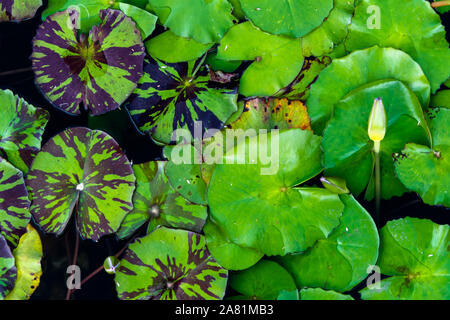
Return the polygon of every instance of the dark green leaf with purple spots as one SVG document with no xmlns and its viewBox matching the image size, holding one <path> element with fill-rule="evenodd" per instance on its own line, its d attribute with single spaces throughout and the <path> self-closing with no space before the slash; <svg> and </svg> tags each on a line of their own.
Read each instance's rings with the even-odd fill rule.
<svg viewBox="0 0 450 320">
<path fill-rule="evenodd" d="M 79 11 L 72 9 L 49 16 L 39 28 L 33 43 L 32 63 L 38 85 L 48 99 L 57 107 L 71 114 L 79 114 L 81 104 L 94 115 L 102 114 L 118 108 L 134 90 L 138 81 L 142 75 L 143 62 L 145 51 L 140 34 L 134 22 L 121 11 L 108 9 L 98 12 L 102 23 L 92 28 L 87 38 L 84 34 L 78 35 L 77 24 Z"/>
<path fill-rule="evenodd" d="M 144 76 L 140 79 L 138 87 L 132 95 L 129 110 L 134 121 L 141 131 L 151 135 L 156 141 L 167 144 L 174 140 L 174 131 L 178 129 L 184 129 L 194 137 L 195 122 L 201 122 L 202 126 L 199 130 L 201 135 L 208 129 L 221 129 L 226 121 L 237 109 L 237 95 L 235 90 L 214 87 L 209 81 L 209 75 L 206 69 L 202 65 L 195 74 L 199 62 L 192 61 L 184 63 L 168 64 L 151 59 L 144 69 Z"/>
<path fill-rule="evenodd" d="M 197 232 L 201 232 L 207 216 L 207 207 L 194 204 L 187 200 L 174 189 L 169 182 L 164 171 L 167 162 L 159 161 L 154 161 L 132 166 L 136 176 L 137 186 L 133 199 L 134 209 L 127 215 L 122 223 L 118 233 L 119 238 L 126 238 L 132 235 L 137 229 L 148 221 L 150 221 L 148 231 L 151 232 L 159 226 L 164 226 L 189 230 Z"/>
<path fill-rule="evenodd" d="M 0 90 L 0 107 L 3 111 L 3 115 L 0 119 L 0 155 L 6 159 L 16 167 L 26 173 L 31 165 L 33 159 L 41 147 L 42 135 L 49 119 L 49 113 L 43 109 L 34 107 L 21 98 L 14 95 L 10 90 Z"/>
<path fill-rule="evenodd" d="M 207 249 L 204 237 L 199 234 L 182 230 L 175 230 L 162 227 L 131 244 L 125 253 L 115 276 L 116 286 L 118 297 L 123 300 L 137 299 L 144 300 L 154 299 L 169 300 L 215 300 L 223 298 L 227 284 L 228 272 L 217 264 Z"/>
<path fill-rule="evenodd" d="M 14 167 L 0 156 L 0 235 L 4 237 L 12 244 L 16 246 L 18 243 L 20 236 L 26 232 L 26 227 L 32 217 L 29 211 L 30 203 L 24 181 L 22 172 Z"/>
<path fill-rule="evenodd" d="M 4 237 L 0 233 L 0 300 L 3 300 L 8 293 L 13 289 L 17 276 L 17 270 L 15 266 L 15 260 L 9 247 Z"/>
<path fill-rule="evenodd" d="M 20 21 L 34 17 L 36 12 L 42 5 L 42 0 L 0 0 L 0 22 L 9 21 Z"/>
<path fill-rule="evenodd" d="M 88 238 L 96 241 L 102 236 L 116 232 L 125 216 L 132 208 L 131 201 L 135 186 L 135 177 L 130 163 L 117 143 L 110 136 L 103 132 L 80 127 L 68 129 L 54 137 L 46 143 L 36 157 L 26 181 L 32 200 L 31 212 L 35 220 L 45 232 L 60 235 L 64 230 L 74 210 L 78 229 L 83 238 Z"/>
</svg>

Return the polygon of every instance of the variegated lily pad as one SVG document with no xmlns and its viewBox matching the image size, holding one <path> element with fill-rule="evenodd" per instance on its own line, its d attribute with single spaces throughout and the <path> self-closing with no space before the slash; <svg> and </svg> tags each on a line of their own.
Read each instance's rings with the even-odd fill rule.
<svg viewBox="0 0 450 320">
<path fill-rule="evenodd" d="M 17 274 L 17 270 L 15 266 L 15 260 L 7 243 L 4 237 L 0 233 L 0 300 L 3 300 L 8 293 L 13 289 L 16 280 Z"/>
<path fill-rule="evenodd" d="M 25 20 L 31 18 L 35 15 L 37 10 L 42 6 L 42 0 L 0 0 L 0 22 L 9 21 L 20 21 Z"/>
<path fill-rule="evenodd" d="M 133 199 L 134 209 L 127 215 L 122 223 L 118 233 L 119 238 L 127 238 L 146 222 L 150 221 L 148 231 L 151 232 L 159 226 L 164 226 L 189 230 L 197 232 L 201 232 L 207 216 L 207 207 L 194 204 L 187 200 L 174 189 L 169 182 L 164 171 L 167 162 L 159 161 L 155 161 L 142 164 L 134 165 L 133 169 L 136 176 L 137 186 Z"/>
<path fill-rule="evenodd" d="M 4 236 L 8 241 L 17 246 L 17 244 L 21 235 L 26 231 L 26 227 L 32 217 L 29 211 L 30 203 L 24 181 L 22 172 L 0 157 L 0 235 Z"/>
<path fill-rule="evenodd" d="M 134 22 L 121 11 L 108 9 L 99 11 L 101 24 L 92 28 L 88 37 L 78 34 L 76 23 L 79 13 L 75 10 L 68 10 L 49 16 L 39 28 L 33 43 L 32 63 L 38 85 L 47 98 L 57 107 L 71 114 L 80 114 L 80 103 L 94 115 L 102 114 L 118 108 L 128 97 L 136 87 L 138 81 L 142 75 L 143 62 L 145 53 L 145 49 L 141 39 L 141 35 Z"/>
<path fill-rule="evenodd" d="M 12 164 L 23 172 L 27 172 L 31 164 L 34 157 L 41 147 L 42 134 L 49 119 L 49 113 L 45 110 L 40 108 L 36 108 L 29 104 L 23 99 L 15 95 L 9 90 L 0 90 L 0 107 L 3 111 L 0 121 L 0 154 Z"/>
<path fill-rule="evenodd" d="M 65 130 L 47 142 L 35 159 L 26 181 L 32 200 L 31 212 L 37 222 L 45 232 L 60 235 L 64 230 L 74 210 L 78 229 L 83 238 L 87 238 L 97 241 L 101 236 L 113 233 L 118 229 L 125 216 L 132 208 L 131 201 L 134 189 L 135 179 L 131 165 L 118 144 L 108 135 L 101 131 L 78 127 Z"/>
<path fill-rule="evenodd" d="M 137 299 L 144 300 L 154 299 L 169 300 L 214 300 L 223 298 L 227 282 L 228 272 L 217 264 L 215 260 L 211 257 L 207 248 L 204 237 L 198 234 L 182 230 L 175 230 L 162 227 L 131 244 L 125 254 L 115 275 L 116 287 L 119 298 L 123 300 Z"/>
<path fill-rule="evenodd" d="M 175 138 L 174 131 L 178 129 L 187 129 L 193 137 L 195 122 L 201 122 L 200 135 L 208 129 L 221 129 L 226 121 L 237 109 L 237 95 L 234 90 L 217 88 L 209 82 L 209 76 L 205 67 L 197 65 L 199 62 L 192 61 L 184 63 L 172 64 L 166 64 L 160 61 L 151 59 L 144 69 L 145 73 L 139 82 L 138 88 L 133 93 L 129 107 L 130 114 L 140 130 L 151 135 L 156 141 L 167 144 Z M 203 137 L 194 137 L 198 140 Z"/>
</svg>

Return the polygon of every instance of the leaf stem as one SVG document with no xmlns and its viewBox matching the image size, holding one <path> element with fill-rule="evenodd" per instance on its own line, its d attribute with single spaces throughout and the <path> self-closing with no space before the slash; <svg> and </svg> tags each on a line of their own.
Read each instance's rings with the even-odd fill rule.
<svg viewBox="0 0 450 320">
<path fill-rule="evenodd" d="M 379 225 L 380 219 L 380 214 L 381 192 L 381 183 L 380 162 L 380 141 L 374 141 L 374 148 L 373 148 L 375 155 L 375 188 L 376 210 L 376 224 Z"/>
<path fill-rule="evenodd" d="M 21 73 L 30 72 L 32 71 L 32 68 L 30 67 L 26 68 L 24 68 L 13 70 L 7 71 L 0 73 L 0 77 L 7 76 L 8 76 Z"/>
<path fill-rule="evenodd" d="M 76 235 L 76 239 L 74 253 L 73 259 L 71 264 L 74 265 L 76 265 L 78 256 L 79 246 L 80 238 L 78 232 L 78 230 L 75 231 Z M 73 291 L 69 288 L 68 288 L 66 296 L 66 300 L 70 300 L 72 292 Z"/>
<path fill-rule="evenodd" d="M 449 6 L 450 4 L 450 0 L 445 0 L 447 1 L 440 1 L 432 2 L 431 5 L 434 9 L 435 8 L 446 6 Z"/>
</svg>

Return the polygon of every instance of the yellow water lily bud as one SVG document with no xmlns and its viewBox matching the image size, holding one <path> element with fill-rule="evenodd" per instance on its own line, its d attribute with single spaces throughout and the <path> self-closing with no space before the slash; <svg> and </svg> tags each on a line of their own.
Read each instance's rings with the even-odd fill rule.
<svg viewBox="0 0 450 320">
<path fill-rule="evenodd" d="M 368 134 L 371 140 L 375 142 L 378 142 L 384 139 L 386 131 L 387 124 L 386 123 L 386 114 L 384 106 L 381 98 L 375 98 L 372 109 L 370 114 L 368 128 Z"/>
</svg>

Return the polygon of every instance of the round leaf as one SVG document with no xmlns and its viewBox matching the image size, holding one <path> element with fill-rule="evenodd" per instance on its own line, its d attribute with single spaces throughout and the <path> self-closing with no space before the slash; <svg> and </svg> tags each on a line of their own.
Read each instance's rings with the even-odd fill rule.
<svg viewBox="0 0 450 320">
<path fill-rule="evenodd" d="M 17 169 L 5 160 L 0 157 L 0 234 L 15 246 L 17 245 L 20 237 L 26 230 L 27 225 L 31 219 L 31 215 L 29 211 L 30 203 L 24 181 L 22 172 Z"/>
<path fill-rule="evenodd" d="M 262 260 L 249 269 L 236 273 L 230 275 L 230 287 L 250 300 L 275 300 L 283 290 L 292 291 L 296 289 L 295 283 L 292 277 L 285 269 L 275 262 L 267 260 Z"/>
<path fill-rule="evenodd" d="M 333 0 L 312 1 L 304 0 L 280 0 L 276 1 L 270 0 L 240 0 L 242 9 L 247 17 L 257 26 L 268 33 L 279 35 L 279 34 L 298 38 L 305 35 L 320 25 L 330 12 L 333 7 Z"/>
<path fill-rule="evenodd" d="M 319 134 L 324 130 L 326 123 L 331 117 L 333 110 L 335 104 L 351 91 L 361 86 L 378 80 L 389 79 L 395 79 L 404 82 L 407 87 L 412 90 L 417 97 L 424 108 L 428 106 L 430 94 L 430 85 L 420 66 L 405 53 L 392 48 L 380 48 L 376 46 L 368 49 L 356 51 L 343 58 L 336 59 L 325 69 L 320 74 L 317 80 L 311 87 L 310 95 L 307 101 L 308 110 L 314 131 Z"/>
<path fill-rule="evenodd" d="M 162 227 L 131 244 L 127 250 L 115 275 L 116 288 L 120 299 L 124 300 L 135 299 L 146 300 L 150 299 L 173 300 L 213 300 L 220 299 L 224 296 L 228 274 L 226 270 L 220 267 L 210 255 L 205 243 L 204 237 L 198 234 L 182 230 L 175 230 Z"/>
<path fill-rule="evenodd" d="M 169 28 L 172 32 L 181 37 L 192 38 L 197 41 L 204 44 L 218 42 L 229 28 L 233 25 L 234 18 L 231 13 L 232 7 L 230 3 L 226 0 L 192 0 L 188 1 L 184 0 L 148 0 L 149 4 L 159 17 L 163 25 Z"/>
<path fill-rule="evenodd" d="M 94 26 L 89 33 L 89 37 L 82 36 L 78 37 L 76 25 L 72 19 L 77 20 L 79 13 L 74 10 L 69 10 L 49 16 L 39 28 L 33 42 L 32 64 L 36 77 L 36 82 L 49 101 L 59 108 L 71 114 L 80 114 L 80 103 L 94 115 L 102 114 L 118 108 L 129 96 L 135 88 L 142 74 L 143 63 L 145 51 L 140 34 L 134 22 L 120 11 L 108 9 L 100 11 L 99 16 L 102 22 L 99 26 Z"/>
<path fill-rule="evenodd" d="M 448 249 L 450 244 L 450 234 L 448 225 L 438 225 L 429 220 L 405 217 L 405 218 L 388 222 L 380 231 L 381 243 L 379 260 L 377 264 L 380 268 L 382 274 L 390 276 L 379 283 L 380 288 L 366 288 L 361 291 L 362 300 L 393 300 L 397 299 L 416 300 L 450 300 L 450 290 L 448 285 L 450 281 L 450 254 Z"/>
<path fill-rule="evenodd" d="M 131 18 L 135 22 L 137 27 L 141 33 L 142 39 L 145 39 L 151 35 L 155 28 L 156 24 L 158 18 L 154 15 L 147 11 L 135 6 L 129 4 L 123 3 L 119 3 L 118 8 L 127 16 Z"/>
<path fill-rule="evenodd" d="M 251 22 L 245 22 L 232 27 L 221 41 L 218 50 L 217 58 L 224 60 L 255 60 L 246 70 L 241 78 L 239 92 L 245 96 L 272 96 L 293 81 L 300 71 L 304 61 L 301 51 L 301 40 L 268 34 L 253 26 Z"/>
<path fill-rule="evenodd" d="M 207 50 L 211 48 L 213 44 L 203 44 L 189 38 L 184 38 L 176 35 L 169 30 L 145 42 L 145 44 L 147 51 L 152 57 L 170 63 L 178 63 L 197 59 L 201 57 Z"/>
<path fill-rule="evenodd" d="M 378 45 L 384 47 L 393 47 L 407 53 L 420 65 L 431 84 L 431 88 L 434 93 L 446 79 L 450 78 L 450 52 L 449 45 L 446 39 L 444 27 L 439 16 L 426 0 L 411 0 L 406 6 L 403 1 L 393 0 L 364 0 L 359 2 L 355 9 L 355 14 L 349 29 L 349 33 L 345 45 L 348 51 L 352 51 Z M 378 8 L 376 12 L 370 12 L 377 15 L 379 20 L 379 27 L 368 27 L 370 17 L 369 13 L 374 6 Z"/>
<path fill-rule="evenodd" d="M 339 226 L 325 239 L 320 239 L 309 249 L 305 253 L 297 255 L 288 255 L 279 259 L 280 263 L 293 275 L 298 287 L 319 287 L 343 292 L 351 289 L 367 276 L 367 268 L 376 263 L 378 255 L 379 240 L 376 226 L 367 211 L 350 195 L 339 195 L 345 206 Z"/>
<path fill-rule="evenodd" d="M 237 109 L 237 95 L 229 89 L 221 89 L 213 87 L 209 80 L 208 72 L 202 67 L 195 75 L 194 72 L 199 62 L 192 61 L 178 64 L 166 64 L 152 59 L 144 68 L 145 72 L 139 83 L 138 87 L 133 94 L 128 109 L 135 123 L 141 131 L 151 135 L 153 139 L 161 143 L 169 144 L 175 137 L 175 130 L 180 129 L 186 129 L 197 139 L 194 130 L 196 121 L 201 124 L 200 135 L 208 129 L 221 129 L 225 122 Z"/>
<path fill-rule="evenodd" d="M 4 237 L 0 233 L 0 300 L 3 300 L 9 292 L 13 289 L 17 276 L 17 270 L 15 266 L 15 260 L 7 243 Z"/>
<path fill-rule="evenodd" d="M 148 221 L 150 221 L 148 230 L 151 232 L 159 226 L 164 226 L 189 230 L 197 232 L 201 232 L 207 216 L 207 209 L 205 206 L 195 205 L 187 200 L 172 188 L 164 172 L 166 162 L 159 161 L 157 162 L 150 162 L 133 166 L 133 170 L 136 176 L 137 187 L 133 197 L 133 202 L 134 208 L 125 218 L 117 234 L 121 238 L 126 238 L 130 236 L 141 226 Z"/>
<path fill-rule="evenodd" d="M 403 83 L 393 80 L 386 80 L 373 83 L 353 91 L 335 105 L 333 117 L 324 133 L 323 144 L 325 173 L 330 176 L 336 176 L 344 178 L 353 194 L 358 195 L 369 186 L 366 198 L 373 199 L 373 181 L 372 176 L 374 159 L 372 150 L 373 144 L 367 132 L 370 113 L 375 98 L 381 98 L 386 110 L 388 123 L 385 137 L 381 142 L 380 156 L 381 170 L 381 196 L 385 199 L 403 194 L 406 190 L 395 175 L 392 154 L 400 151 L 408 141 L 426 144 L 429 142 L 428 129 L 421 107 L 416 97 Z"/>
<path fill-rule="evenodd" d="M 300 294 L 300 300 L 354 300 L 351 296 L 343 294 L 330 290 L 324 290 L 320 288 L 308 288 L 306 289 L 302 289 L 299 294 Z"/>
<path fill-rule="evenodd" d="M 18 246 L 13 252 L 17 269 L 17 279 L 13 290 L 6 296 L 5 300 L 28 300 L 37 288 L 39 286 L 40 278 L 42 273 L 41 264 L 41 259 L 43 255 L 42 245 L 40 237 L 37 231 L 29 224 L 27 227 L 27 231 L 20 239 Z"/>
<path fill-rule="evenodd" d="M 400 181 L 409 189 L 418 192 L 425 203 L 432 205 L 444 205 L 450 208 L 450 177 L 448 173 L 450 172 L 450 139 L 448 126 L 450 122 L 450 110 L 446 109 L 439 109 L 433 115 L 430 126 L 433 140 L 433 148 L 410 143 L 407 144 L 401 154 L 396 157 L 395 166 L 395 171 Z"/>
<path fill-rule="evenodd" d="M 224 164 L 217 164 L 212 176 L 208 190 L 208 202 L 210 206 L 210 215 L 233 243 L 245 247 L 249 247 L 268 255 L 283 255 L 306 250 L 318 239 L 326 238 L 338 224 L 343 208 L 338 196 L 320 188 L 292 188 L 295 186 L 315 176 L 322 170 L 320 162 L 321 157 L 320 144 L 321 139 L 310 132 L 297 129 L 290 129 L 280 133 L 262 134 L 249 138 L 247 143 L 243 142 L 239 144 L 224 157 Z M 254 151 L 259 150 L 259 154 L 272 150 L 272 164 L 261 157 L 257 157 L 255 152 L 244 152 L 247 148 Z M 251 158 L 245 161 L 247 155 Z"/>
<path fill-rule="evenodd" d="M 46 125 L 49 119 L 49 113 L 43 109 L 34 107 L 21 98 L 14 95 L 10 90 L 0 90 L 0 105 L 3 109 L 3 115 L 0 119 L 0 154 L 12 164 L 19 169 L 26 173 L 31 165 L 33 158 L 40 149 L 42 136 Z"/>
<path fill-rule="evenodd" d="M 35 220 L 45 232 L 60 235 L 64 230 L 74 210 L 78 229 L 83 238 L 87 238 L 97 241 L 101 236 L 113 233 L 117 230 L 125 216 L 132 208 L 131 202 L 134 189 L 135 179 L 131 165 L 117 143 L 109 136 L 103 132 L 80 127 L 65 130 L 47 142 L 35 159 L 26 181 L 32 200 L 31 212 Z"/>
<path fill-rule="evenodd" d="M 42 0 L 2 0 L 0 3 L 0 22 L 9 21 L 22 21 L 31 18 L 33 18 L 37 11 L 42 5 Z"/>
</svg>

